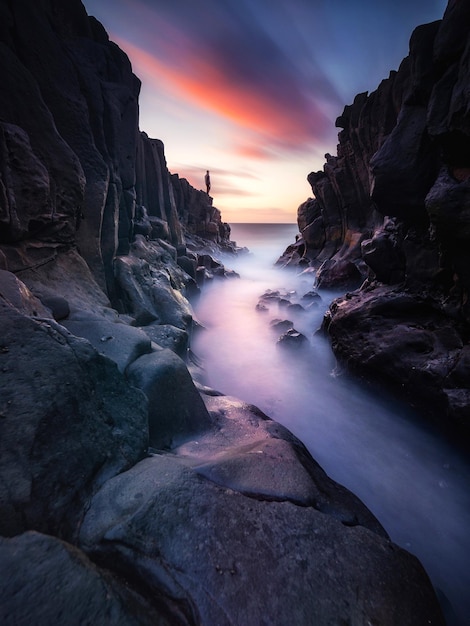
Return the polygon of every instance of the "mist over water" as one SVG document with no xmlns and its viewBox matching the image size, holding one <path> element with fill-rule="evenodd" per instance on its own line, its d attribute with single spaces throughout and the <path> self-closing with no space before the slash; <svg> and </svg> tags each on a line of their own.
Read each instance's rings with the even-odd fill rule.
<svg viewBox="0 0 470 626">
<path fill-rule="evenodd" d="M 339 293 L 319 291 L 323 301 L 303 314 L 293 314 L 273 304 L 267 313 L 256 310 L 259 298 L 268 289 L 283 289 L 295 293 L 294 300 L 312 289 L 315 276 L 290 270 L 274 269 L 273 264 L 295 237 L 296 225 L 233 224 L 231 239 L 250 249 L 251 254 L 237 259 L 230 257 L 223 259 L 226 266 L 240 273 L 240 279 L 218 280 L 207 286 L 195 308 L 196 317 L 207 328 L 195 338 L 193 349 L 203 362 L 208 384 L 224 393 L 256 405 L 272 418 L 289 428 L 307 447 L 313 456 L 331 477 L 358 495 L 380 521 L 394 541 L 414 554 L 421 560 L 440 596 L 449 625 L 470 624 L 470 462 L 402 403 L 393 400 L 385 393 L 378 393 L 338 372 L 328 341 L 318 330 L 330 302 Z M 273 318 L 292 320 L 296 329 L 308 337 L 309 345 L 297 351 L 287 352 L 276 345 L 279 335 L 269 326 Z"/>
</svg>

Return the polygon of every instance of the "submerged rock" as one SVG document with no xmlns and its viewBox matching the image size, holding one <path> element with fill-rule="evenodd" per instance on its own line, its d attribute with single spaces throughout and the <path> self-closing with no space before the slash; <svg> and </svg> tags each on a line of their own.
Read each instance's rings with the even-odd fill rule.
<svg viewBox="0 0 470 626">
<path fill-rule="evenodd" d="M 309 343 L 307 338 L 301 333 L 293 328 L 291 328 L 281 335 L 278 340 L 277 343 L 278 346 L 284 349 L 297 349 L 305 346 Z"/>
</svg>

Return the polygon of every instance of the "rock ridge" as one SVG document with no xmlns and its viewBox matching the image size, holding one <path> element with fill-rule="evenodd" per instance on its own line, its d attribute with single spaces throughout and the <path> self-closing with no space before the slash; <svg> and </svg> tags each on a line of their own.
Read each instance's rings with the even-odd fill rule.
<svg viewBox="0 0 470 626">
<path fill-rule="evenodd" d="M 335 122 L 340 128 L 337 156 L 327 155 L 323 171 L 308 175 L 314 195 L 298 208 L 299 239 L 280 257 L 279 264 L 315 268 L 317 288 L 359 289 L 333 303 L 324 325 L 331 338 L 335 353 L 356 372 L 390 385 L 399 395 L 405 395 L 442 426 L 467 438 L 470 433 L 470 372 L 466 368 L 470 320 L 468 304 L 469 283 L 468 212 L 470 168 L 469 68 L 470 14 L 467 4 L 450 0 L 442 20 L 420 26 L 412 33 L 408 57 L 370 94 L 359 94 Z"/>
</svg>

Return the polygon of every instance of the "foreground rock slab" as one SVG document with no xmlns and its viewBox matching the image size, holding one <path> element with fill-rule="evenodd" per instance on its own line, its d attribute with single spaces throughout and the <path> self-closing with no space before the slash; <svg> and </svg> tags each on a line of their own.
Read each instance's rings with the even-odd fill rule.
<svg viewBox="0 0 470 626">
<path fill-rule="evenodd" d="M 185 624 L 225 625 L 242 624 L 375 624 L 388 625 L 444 624 L 435 596 L 424 571 L 418 560 L 389 541 L 376 523 L 376 533 L 355 521 L 345 522 L 338 513 L 341 494 L 328 493 L 328 478 L 319 470 L 315 476 L 315 462 L 302 458 L 301 446 L 296 450 L 293 436 L 280 429 L 275 437 L 277 425 L 246 406 L 234 404 L 231 399 L 214 397 L 213 413 L 220 415 L 212 449 L 209 440 L 198 440 L 169 454 L 153 454 L 129 470 L 109 480 L 92 500 L 80 532 L 80 546 L 94 559 L 133 579 L 148 595 L 179 608 Z M 228 446 L 240 442 L 244 425 L 252 444 L 228 450 Z M 273 470 L 283 458 L 287 459 L 287 480 Z M 300 478 L 294 498 L 290 487 L 294 475 Z M 244 414 L 245 424 L 231 424 L 225 422 Z M 323 500 L 324 512 L 317 509 L 317 500 Z M 326 510 L 330 494 L 332 515 Z M 285 434 L 292 439 L 279 444 Z M 357 512 L 365 508 L 356 500 Z M 280 486 L 278 492 L 272 487 L 277 481 Z"/>
<path fill-rule="evenodd" d="M 49 626 L 53 624 L 117 624 L 129 626 L 158 624 L 164 625 L 172 623 L 128 587 L 97 567 L 78 549 L 53 537 L 30 531 L 12 539 L 0 538 L 0 561 L 2 565 L 2 575 L 0 579 L 0 621 L 5 626 L 16 626 L 20 624 L 34 624 L 38 626 Z M 30 573 L 32 562 L 35 566 L 34 576 Z"/>
</svg>

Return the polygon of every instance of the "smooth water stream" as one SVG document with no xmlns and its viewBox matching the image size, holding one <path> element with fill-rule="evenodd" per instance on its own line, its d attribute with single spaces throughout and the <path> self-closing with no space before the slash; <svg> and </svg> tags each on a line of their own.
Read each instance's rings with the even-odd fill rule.
<svg viewBox="0 0 470 626">
<path fill-rule="evenodd" d="M 320 326 L 324 312 L 337 293 L 321 292 L 321 305 L 295 317 L 271 306 L 269 312 L 256 311 L 257 300 L 268 289 L 283 288 L 301 295 L 312 289 L 314 277 L 290 271 L 274 269 L 273 263 L 293 239 L 297 228 L 291 225 L 232 225 L 232 239 L 249 248 L 252 254 L 238 259 L 224 258 L 225 265 L 238 271 L 240 279 L 216 280 L 206 287 L 195 309 L 196 315 L 207 330 L 196 337 L 193 349 L 202 358 L 208 382 L 212 387 L 258 406 L 272 418 L 282 423 L 301 439 L 329 475 L 359 496 L 378 518 L 394 541 L 416 555 L 421 560 L 438 592 L 450 626 L 470 623 L 470 461 L 404 405 L 336 372 L 335 360 L 326 337 L 315 332 Z M 296 329 L 308 336 L 311 345 L 290 355 L 276 346 L 277 336 L 268 323 L 275 317 L 294 320 Z"/>
</svg>

